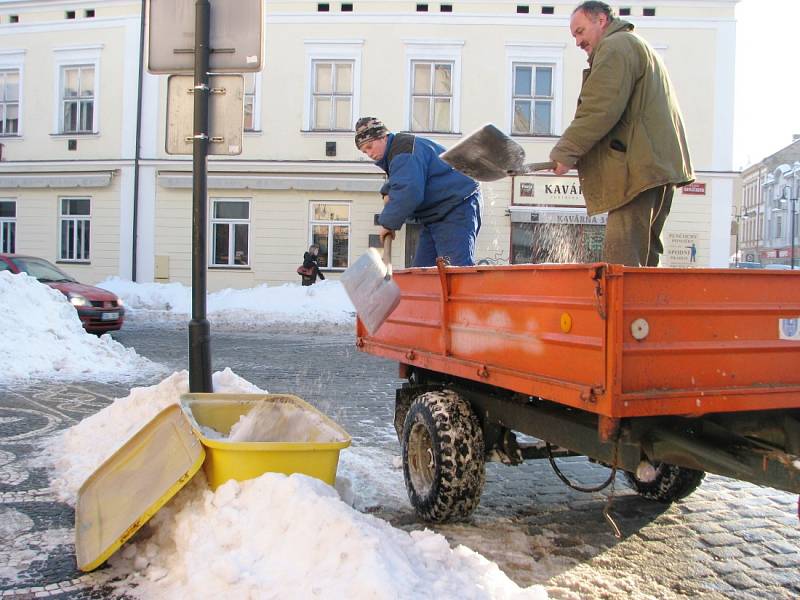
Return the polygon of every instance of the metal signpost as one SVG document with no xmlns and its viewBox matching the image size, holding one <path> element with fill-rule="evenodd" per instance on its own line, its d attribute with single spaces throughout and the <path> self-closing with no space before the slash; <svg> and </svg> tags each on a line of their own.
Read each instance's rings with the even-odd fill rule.
<svg viewBox="0 0 800 600">
<path fill-rule="evenodd" d="M 152 73 L 180 73 L 193 71 L 193 135 L 187 137 L 191 139 L 193 162 L 192 297 L 192 319 L 189 325 L 189 387 L 191 393 L 212 392 L 210 345 L 210 324 L 206 318 L 207 226 L 207 159 L 209 152 L 209 102 L 211 69 L 221 73 L 239 73 L 257 71 L 262 67 L 263 0 L 148 0 L 148 70 Z M 235 129 L 236 125 L 228 122 L 227 114 L 238 124 L 238 141 L 222 137 L 219 154 L 239 154 L 241 150 L 241 132 L 243 117 L 243 93 L 238 93 L 239 112 L 222 111 L 225 123 L 216 123 L 223 132 Z M 168 122 L 167 152 L 181 153 L 180 127 Z M 168 110 L 168 117 L 179 118 L 179 110 L 172 114 Z M 177 130 L 177 141 L 172 133 Z"/>
</svg>

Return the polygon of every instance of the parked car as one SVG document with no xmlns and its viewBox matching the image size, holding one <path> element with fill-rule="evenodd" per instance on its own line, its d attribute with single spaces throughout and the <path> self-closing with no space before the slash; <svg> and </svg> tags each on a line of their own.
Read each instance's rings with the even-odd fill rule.
<svg viewBox="0 0 800 600">
<path fill-rule="evenodd" d="M 15 274 L 24 273 L 61 292 L 77 310 L 80 319 L 87 332 L 94 333 L 103 333 L 121 329 L 124 318 L 124 309 L 122 301 L 112 292 L 96 287 L 80 283 L 48 261 L 37 257 L 12 254 L 0 254 L 0 271 L 7 270 Z"/>
</svg>

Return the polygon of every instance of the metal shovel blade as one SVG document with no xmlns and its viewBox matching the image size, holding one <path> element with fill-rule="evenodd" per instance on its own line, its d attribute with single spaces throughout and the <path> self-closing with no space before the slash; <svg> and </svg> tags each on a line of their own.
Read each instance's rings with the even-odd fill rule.
<svg viewBox="0 0 800 600">
<path fill-rule="evenodd" d="M 356 310 L 359 317 L 366 327 L 370 334 L 374 334 L 400 302 L 401 291 L 391 276 L 391 264 L 387 261 L 391 254 L 391 238 L 387 235 L 384 247 L 385 262 L 376 249 L 370 248 L 343 273 L 340 280 Z"/>
<path fill-rule="evenodd" d="M 522 147 L 492 124 L 487 124 L 474 132 L 440 155 L 443 160 L 459 171 L 479 181 L 494 181 L 507 176 L 528 174 L 537 171 L 554 169 L 554 162 L 544 162 L 524 164 L 525 152 Z"/>
<path fill-rule="evenodd" d="M 486 124 L 456 144 L 450 149 L 441 154 L 442 159 L 459 171 L 479 181 L 494 181 L 508 176 L 510 172 L 518 171 L 523 167 L 525 152 L 522 147 L 492 124 Z"/>
</svg>

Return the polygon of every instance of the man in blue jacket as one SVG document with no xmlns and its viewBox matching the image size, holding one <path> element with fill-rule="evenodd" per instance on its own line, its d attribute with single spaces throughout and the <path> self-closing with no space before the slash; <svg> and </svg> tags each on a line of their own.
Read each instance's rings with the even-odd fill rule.
<svg viewBox="0 0 800 600">
<path fill-rule="evenodd" d="M 475 265 L 475 242 L 481 224 L 480 209 L 481 196 L 478 182 L 457 171 L 438 157 L 446 149 L 429 139 L 406 133 L 392 134 L 379 119 L 372 117 L 363 117 L 356 122 L 355 142 L 358 149 L 367 155 L 389 176 L 381 190 L 385 205 L 379 219 L 381 242 L 388 235 L 393 236 L 409 218 L 423 225 L 413 262 L 414 267 L 434 266 L 437 256 L 446 257 L 453 266 Z"/>
</svg>

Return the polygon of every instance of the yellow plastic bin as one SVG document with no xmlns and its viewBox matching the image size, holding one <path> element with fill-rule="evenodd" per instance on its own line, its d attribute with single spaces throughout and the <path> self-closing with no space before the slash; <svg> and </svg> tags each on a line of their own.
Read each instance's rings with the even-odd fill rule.
<svg viewBox="0 0 800 600">
<path fill-rule="evenodd" d="M 285 394 L 243 394 L 195 393 L 181 395 L 181 407 L 189 419 L 195 434 L 207 451 L 203 467 L 212 490 L 230 479 L 245 480 L 257 477 L 266 472 L 301 473 L 317 478 L 331 485 L 335 483 L 340 450 L 349 446 L 352 440 L 349 434 L 331 419 L 297 396 Z M 291 427 L 273 427 L 271 433 L 278 434 L 276 441 L 232 441 L 227 439 L 234 425 L 257 406 L 267 418 L 273 413 L 276 419 L 291 415 Z M 218 440 L 217 433 L 224 437 Z"/>
</svg>

